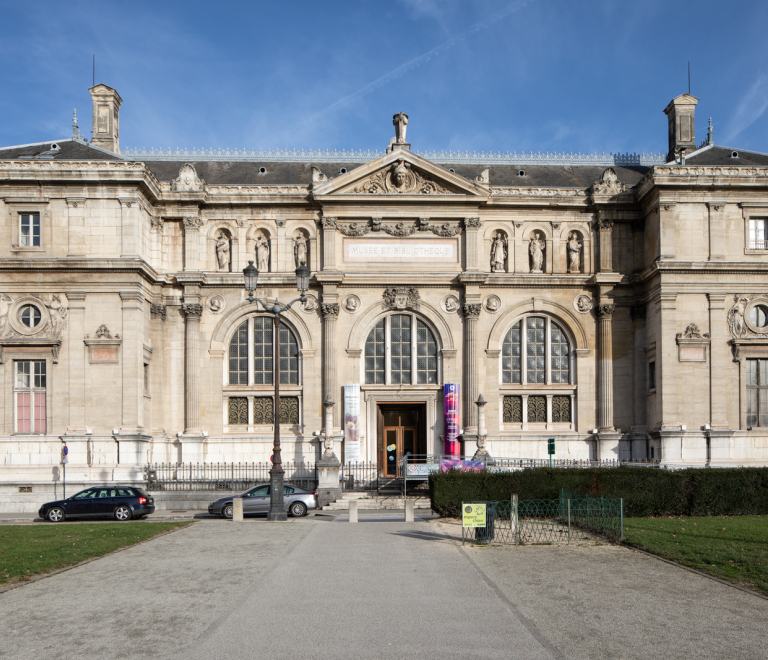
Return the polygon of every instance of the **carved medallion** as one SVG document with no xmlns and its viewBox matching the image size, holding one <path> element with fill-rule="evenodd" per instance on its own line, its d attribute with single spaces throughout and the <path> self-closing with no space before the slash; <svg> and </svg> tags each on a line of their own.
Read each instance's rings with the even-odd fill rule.
<svg viewBox="0 0 768 660">
<path fill-rule="evenodd" d="M 171 182 L 171 190 L 181 192 L 203 191 L 205 182 L 199 178 L 194 167 L 190 163 L 185 163 L 180 170 L 178 177 Z"/>
<path fill-rule="evenodd" d="M 502 304 L 500 297 L 496 295 L 491 295 L 486 297 L 483 303 L 483 308 L 489 313 L 494 314 L 500 311 Z"/>
<path fill-rule="evenodd" d="M 582 313 L 588 313 L 592 310 L 593 306 L 593 302 L 590 296 L 584 294 L 577 296 L 574 300 L 573 304 L 576 311 Z"/>
<path fill-rule="evenodd" d="M 360 299 L 357 295 L 351 294 L 344 299 L 343 306 L 345 311 L 350 314 L 353 314 L 359 311 L 362 307 Z"/>
<path fill-rule="evenodd" d="M 214 314 L 218 314 L 224 311 L 226 306 L 226 302 L 224 298 L 220 295 L 216 294 L 208 298 L 206 305 L 209 311 Z"/>
<path fill-rule="evenodd" d="M 459 299 L 454 295 L 445 295 L 441 301 L 441 308 L 447 313 L 457 313 L 459 309 L 460 305 Z"/>
<path fill-rule="evenodd" d="M 302 311 L 306 313 L 311 313 L 315 312 L 318 308 L 318 302 L 314 295 L 308 294 L 305 301 L 301 306 Z"/>
<path fill-rule="evenodd" d="M 384 194 L 449 194 L 451 191 L 437 183 L 425 175 L 413 169 L 410 164 L 403 160 L 399 160 L 388 168 L 373 175 L 353 189 L 353 193 Z"/>
</svg>

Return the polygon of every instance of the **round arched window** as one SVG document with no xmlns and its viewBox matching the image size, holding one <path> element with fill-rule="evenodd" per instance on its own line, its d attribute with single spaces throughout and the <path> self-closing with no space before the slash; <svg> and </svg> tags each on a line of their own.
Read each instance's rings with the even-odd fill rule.
<svg viewBox="0 0 768 660">
<path fill-rule="evenodd" d="M 762 328 L 768 326 L 768 308 L 762 305 L 755 305 L 750 311 L 750 321 L 755 327 Z"/>
<path fill-rule="evenodd" d="M 23 325 L 29 328 L 35 328 L 40 324 L 42 316 L 40 310 L 34 305 L 24 305 L 19 312 L 19 319 Z"/>
<path fill-rule="evenodd" d="M 230 385 L 270 385 L 274 383 L 273 372 L 273 318 L 265 316 L 256 316 L 242 323 L 235 332 L 230 342 L 228 356 L 229 363 L 228 368 Z M 280 384 L 299 385 L 299 354 L 298 343 L 293 333 L 285 324 L 281 322 L 279 335 L 280 347 L 279 360 Z"/>
<path fill-rule="evenodd" d="M 545 316 L 529 316 L 520 320 L 511 327 L 506 336 L 502 348 L 502 383 L 519 384 L 569 384 L 571 380 L 571 352 L 570 343 L 565 333 L 557 323 Z"/>
<path fill-rule="evenodd" d="M 438 348 L 433 332 L 421 319 L 410 313 L 388 315 L 378 321 L 368 335 L 365 345 L 364 367 L 366 384 L 438 384 Z"/>
</svg>

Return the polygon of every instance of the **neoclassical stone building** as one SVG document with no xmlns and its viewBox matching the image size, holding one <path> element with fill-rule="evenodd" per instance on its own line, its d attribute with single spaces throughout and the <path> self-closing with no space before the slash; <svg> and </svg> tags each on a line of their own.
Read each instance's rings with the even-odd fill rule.
<svg viewBox="0 0 768 660">
<path fill-rule="evenodd" d="M 272 451 L 272 319 L 246 297 L 242 271 L 250 259 L 259 267 L 258 297 L 286 302 L 298 296 L 294 271 L 301 262 L 312 270 L 308 301 L 285 312 L 280 334 L 283 460 L 316 461 L 323 450 L 324 401 L 331 403 L 335 455 L 378 463 L 382 471 L 404 453 L 441 454 L 445 443 L 444 384 L 459 384 L 462 452 L 471 457 L 477 450 L 478 430 L 493 457 L 546 457 L 548 437 L 556 437 L 557 459 L 658 459 L 668 463 L 747 465 L 768 463 L 768 155 L 716 146 L 710 133 L 701 146 L 694 139 L 695 98 L 684 94 L 668 104 L 669 150 L 667 157 L 416 153 L 406 140 L 406 115 L 394 116 L 395 135 L 385 152 L 119 151 L 119 94 L 103 84 L 92 88 L 94 134 L 88 143 L 75 125 L 70 139 L 0 149 L 0 372 L 3 388 L 0 422 L 0 482 L 8 484 L 44 483 L 60 465 L 62 440 L 68 445 L 70 480 L 138 479 L 145 462 L 265 461 Z M 346 385 L 359 385 L 359 426 L 351 447 L 344 394 Z M 478 429 L 478 396 L 485 400 L 485 429 Z"/>
</svg>

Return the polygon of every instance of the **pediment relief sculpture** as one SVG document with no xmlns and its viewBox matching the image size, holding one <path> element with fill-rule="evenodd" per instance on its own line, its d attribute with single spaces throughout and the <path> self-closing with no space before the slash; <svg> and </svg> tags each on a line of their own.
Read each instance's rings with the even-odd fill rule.
<svg viewBox="0 0 768 660">
<path fill-rule="evenodd" d="M 591 186 L 591 194 L 610 195 L 615 195 L 624 192 L 627 188 L 626 184 L 620 182 L 614 168 L 608 167 L 603 172 L 600 179 Z"/>
<path fill-rule="evenodd" d="M 406 160 L 399 160 L 390 166 L 372 175 L 354 187 L 350 192 L 374 194 L 450 194 L 454 192 L 438 183 L 415 169 Z"/>
<path fill-rule="evenodd" d="M 727 314 L 727 321 L 730 333 L 733 339 L 759 338 L 765 340 L 768 336 L 768 296 L 760 294 L 736 294 L 733 298 L 734 302 Z"/>
<path fill-rule="evenodd" d="M 195 192 L 204 190 L 205 182 L 199 178 L 194 167 L 187 162 L 181 169 L 177 178 L 171 182 L 171 190 L 179 192 Z"/>
<path fill-rule="evenodd" d="M 61 297 L 57 294 L 53 294 L 50 301 L 45 301 L 40 295 L 30 294 L 20 296 L 15 299 L 6 294 L 0 294 L 0 338 L 43 338 L 59 340 L 67 325 L 68 308 L 63 303 Z"/>
<path fill-rule="evenodd" d="M 691 322 L 686 328 L 684 332 L 675 334 L 677 339 L 710 339 L 710 333 L 704 333 L 702 334 L 697 324 Z"/>
</svg>

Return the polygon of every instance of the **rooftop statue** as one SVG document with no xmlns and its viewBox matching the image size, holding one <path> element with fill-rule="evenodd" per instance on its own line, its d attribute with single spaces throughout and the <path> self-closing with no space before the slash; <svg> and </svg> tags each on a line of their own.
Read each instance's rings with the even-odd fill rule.
<svg viewBox="0 0 768 660">
<path fill-rule="evenodd" d="M 408 121 L 408 117 L 405 113 L 399 112 L 393 116 L 393 124 L 395 127 L 395 143 L 406 143 L 406 133 Z"/>
</svg>

